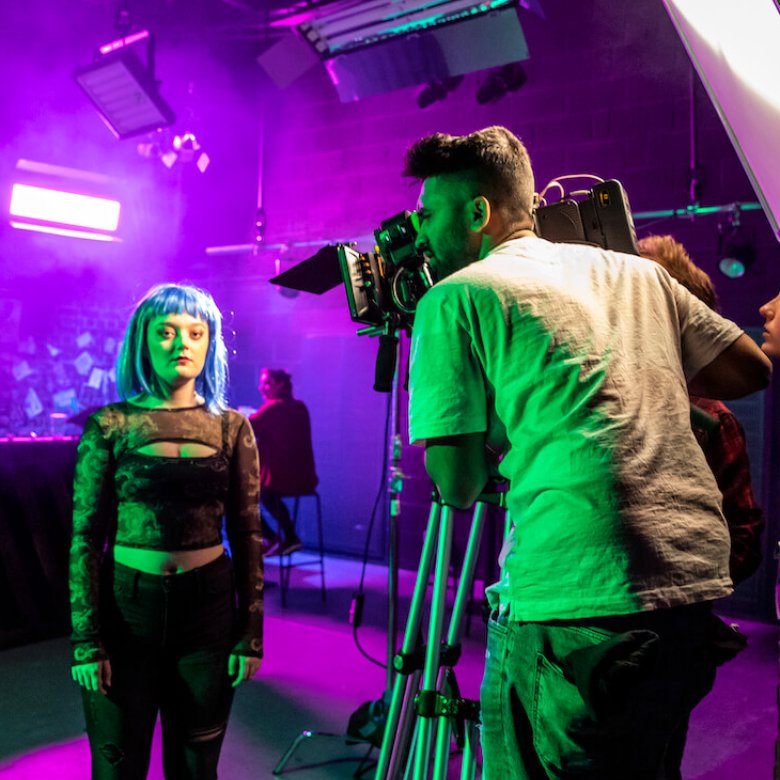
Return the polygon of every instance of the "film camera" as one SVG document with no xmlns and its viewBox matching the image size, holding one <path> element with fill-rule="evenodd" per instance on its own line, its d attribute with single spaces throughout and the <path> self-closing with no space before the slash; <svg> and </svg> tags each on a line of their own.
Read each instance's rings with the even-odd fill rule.
<svg viewBox="0 0 780 780">
<path fill-rule="evenodd" d="M 416 212 L 405 211 L 379 224 L 379 229 L 374 232 L 377 252 L 371 253 L 360 253 L 350 246 L 341 244 L 337 248 L 339 261 L 352 321 L 383 328 L 400 326 L 410 331 L 414 313 L 419 299 L 434 283 L 429 266 L 416 250 L 414 245 L 419 225 Z"/>
<path fill-rule="evenodd" d="M 338 245 L 337 250 L 352 321 L 384 328 L 389 323 L 410 330 L 416 305 L 420 298 L 434 283 L 431 272 L 424 259 L 414 248 L 418 225 L 416 212 L 406 211 L 383 222 L 375 233 L 377 252 L 364 254 L 347 245 Z M 537 207 L 534 213 L 535 232 L 541 237 L 554 242 L 587 243 L 626 253 L 639 254 L 629 203 L 622 185 L 616 180 L 599 181 L 592 188 L 562 195 L 559 201 Z M 554 185 L 561 186 L 558 180 L 553 180 L 542 193 Z"/>
<path fill-rule="evenodd" d="M 390 329 L 410 329 L 419 298 L 434 284 L 430 269 L 423 257 L 416 252 L 414 244 L 418 230 L 416 213 L 405 211 L 384 221 L 374 233 L 376 244 L 373 252 L 359 252 L 352 243 L 340 243 L 323 247 L 313 256 L 271 279 L 271 283 L 284 287 L 319 294 L 326 292 L 340 284 L 344 284 L 351 316 L 354 321 L 369 326 L 358 334 L 377 335 Z"/>
<path fill-rule="evenodd" d="M 416 212 L 405 211 L 382 222 L 374 234 L 376 244 L 374 252 L 360 252 L 347 243 L 326 246 L 313 256 L 269 281 L 274 284 L 320 294 L 343 282 L 352 321 L 369 326 L 358 331 L 358 335 L 379 335 L 380 343 L 374 388 L 380 391 L 390 391 L 395 365 L 397 331 L 411 332 L 416 307 L 421 297 L 436 282 L 423 256 L 417 253 L 414 245 L 419 225 Z M 553 242 L 586 243 L 617 251 L 639 255 L 635 231 L 627 196 L 618 180 L 600 180 L 588 189 L 565 192 L 560 180 L 584 178 L 577 176 L 564 176 L 550 182 L 543 191 L 534 214 L 534 224 L 537 235 Z M 543 197 L 553 185 L 560 189 L 561 198 L 549 205 Z"/>
<path fill-rule="evenodd" d="M 269 281 L 280 286 L 321 294 L 344 282 L 351 319 L 368 327 L 358 331 L 358 335 L 379 335 L 379 343 L 374 388 L 382 393 L 391 391 L 395 367 L 399 330 L 410 332 L 416 307 L 420 298 L 434 283 L 429 266 L 414 247 L 418 228 L 416 213 L 405 211 L 382 222 L 374 233 L 375 251 L 366 253 L 357 251 L 353 244 L 341 243 L 324 247 L 313 256 Z"/>
</svg>

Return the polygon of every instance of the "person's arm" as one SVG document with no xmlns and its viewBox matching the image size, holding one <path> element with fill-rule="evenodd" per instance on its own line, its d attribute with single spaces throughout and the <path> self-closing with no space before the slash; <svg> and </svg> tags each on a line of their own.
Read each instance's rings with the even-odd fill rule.
<svg viewBox="0 0 780 780">
<path fill-rule="evenodd" d="M 758 346 L 748 335 L 744 333 L 713 360 L 698 371 L 688 382 L 688 387 L 691 394 L 708 398 L 725 399 L 738 398 L 763 389 L 768 385 L 772 369 L 771 363 Z"/>
<path fill-rule="evenodd" d="M 262 552 L 262 539 L 259 510 L 259 471 L 257 449 L 253 432 L 247 420 L 241 417 L 232 452 L 229 493 L 226 508 L 226 529 L 232 553 L 238 601 L 237 641 L 232 651 L 229 663 L 229 673 L 234 679 L 234 685 L 251 676 L 258 670 L 263 653 L 263 592 L 264 576 Z"/>
<path fill-rule="evenodd" d="M 425 444 L 425 466 L 444 503 L 460 508 L 469 507 L 486 486 L 489 476 L 485 448 L 486 432 L 488 428 L 489 402 L 487 396 L 487 383 L 479 356 L 481 350 L 471 326 L 473 291 L 464 292 L 461 287 L 445 285 L 434 286 L 418 304 L 412 336 L 409 415 L 410 442 Z"/>
<path fill-rule="evenodd" d="M 73 509 L 73 531 L 70 552 L 69 577 L 73 656 L 72 678 L 86 689 L 105 693 L 110 681 L 110 665 L 100 637 L 99 592 L 100 568 L 106 545 L 110 523 L 116 512 L 116 502 L 113 483 L 113 458 L 109 443 L 94 416 L 88 419 L 78 447 L 74 484 Z"/>
<path fill-rule="evenodd" d="M 471 506 L 488 483 L 490 473 L 485 447 L 485 433 L 476 433 L 430 439 L 426 441 L 425 458 L 426 470 L 436 486 L 443 502 L 460 509 L 465 509 Z"/>
<path fill-rule="evenodd" d="M 708 438 L 704 449 L 707 460 L 715 476 L 723 497 L 723 512 L 727 522 L 731 538 L 730 573 L 735 585 L 744 580 L 756 571 L 761 561 L 761 536 L 764 525 L 763 513 L 753 494 L 750 469 L 745 436 L 741 425 L 734 415 L 729 412 L 719 415 L 719 426 Z"/>
</svg>

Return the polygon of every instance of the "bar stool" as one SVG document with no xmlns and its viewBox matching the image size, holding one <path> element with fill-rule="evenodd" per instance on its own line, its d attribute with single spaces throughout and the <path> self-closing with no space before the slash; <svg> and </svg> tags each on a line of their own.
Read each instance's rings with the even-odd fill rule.
<svg viewBox="0 0 780 780">
<path fill-rule="evenodd" d="M 302 551 L 297 551 L 284 555 L 279 555 L 279 581 L 282 607 L 286 608 L 287 591 L 289 587 L 292 568 L 311 566 L 318 566 L 320 573 L 322 602 L 326 603 L 326 592 L 324 568 L 324 549 L 323 530 L 320 495 L 315 491 L 308 494 L 281 497 L 293 500 L 292 523 L 297 533 L 298 513 L 301 499 L 308 498 L 313 498 L 316 505 L 317 539 L 317 552 L 313 554 Z M 292 560 L 295 555 L 297 560 Z"/>
</svg>

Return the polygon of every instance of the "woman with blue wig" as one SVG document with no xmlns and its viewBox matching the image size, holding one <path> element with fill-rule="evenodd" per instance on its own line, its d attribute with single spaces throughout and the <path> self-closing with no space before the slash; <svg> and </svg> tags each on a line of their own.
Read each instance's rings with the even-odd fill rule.
<svg viewBox="0 0 780 780">
<path fill-rule="evenodd" d="M 73 634 L 73 679 L 81 685 L 92 758 L 92 777 L 97 780 L 146 778 L 153 731 L 158 712 L 162 723 L 164 773 L 167 780 L 211 780 L 217 777 L 217 765 L 235 686 L 257 673 L 262 655 L 263 577 L 258 499 L 259 485 L 257 449 L 248 420 L 225 405 L 227 362 L 219 310 L 209 293 L 189 285 L 162 284 L 147 292 L 131 316 L 118 361 L 117 386 L 122 401 L 102 407 L 89 417 L 79 444 L 74 490 L 73 535 L 70 562 L 70 585 Z M 222 543 L 223 518 L 232 556 L 227 556 Z"/>
</svg>

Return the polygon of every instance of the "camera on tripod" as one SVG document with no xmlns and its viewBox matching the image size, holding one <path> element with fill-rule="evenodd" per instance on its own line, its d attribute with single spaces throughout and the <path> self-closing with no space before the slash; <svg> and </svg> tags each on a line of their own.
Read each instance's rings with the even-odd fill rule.
<svg viewBox="0 0 780 780">
<path fill-rule="evenodd" d="M 413 323 L 414 313 L 420 298 L 435 283 L 426 260 L 416 251 L 414 244 L 419 225 L 416 212 L 405 211 L 383 222 L 374 233 L 377 251 L 373 253 L 360 253 L 348 244 L 336 245 L 352 321 L 380 328 L 390 323 L 409 332 Z M 560 180 L 586 178 L 581 176 L 563 176 L 550 182 L 540 194 L 540 204 L 534 211 L 534 228 L 537 236 L 555 242 L 578 243 L 596 245 L 610 250 L 639 255 L 635 230 L 626 193 L 619 181 L 597 179 L 597 183 L 588 190 L 565 191 Z M 543 196 L 553 185 L 561 189 L 561 198 L 549 205 Z"/>
<path fill-rule="evenodd" d="M 358 334 L 381 335 L 375 390 L 387 390 L 394 370 L 394 359 L 390 355 L 397 340 L 396 331 L 411 332 L 415 311 L 420 299 L 435 282 L 429 265 L 415 247 L 419 224 L 416 212 L 404 211 L 382 222 L 374 234 L 376 244 L 373 252 L 359 252 L 353 242 L 325 246 L 312 257 L 270 280 L 280 286 L 321 294 L 343 282 L 352 321 L 368 326 Z M 542 190 L 533 214 L 535 234 L 550 241 L 589 244 L 621 252 L 639 255 L 633 221 L 627 196 L 620 182 L 589 175 L 566 175 L 553 180 Z M 578 179 L 596 180 L 596 184 L 586 189 L 566 190 L 561 181 Z M 548 204 L 545 194 L 555 186 L 560 192 L 560 200 Z"/>
</svg>

